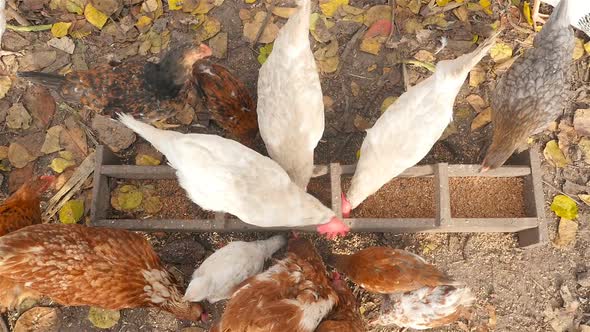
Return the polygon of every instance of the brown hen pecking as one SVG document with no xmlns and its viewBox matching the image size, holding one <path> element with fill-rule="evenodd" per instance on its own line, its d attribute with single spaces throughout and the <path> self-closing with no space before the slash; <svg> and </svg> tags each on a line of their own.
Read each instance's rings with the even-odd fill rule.
<svg viewBox="0 0 590 332">
<path fill-rule="evenodd" d="M 138 234 L 122 230 L 84 227 L 79 225 L 41 224 L 26 227 L 0 238 L 0 277 L 11 280 L 17 285 L 23 285 L 65 306 L 79 306 L 86 305 L 115 310 L 148 306 L 158 307 L 171 313 L 182 319 L 197 321 L 201 318 L 202 306 L 182 300 L 183 294 L 174 278 L 162 265 L 159 258 L 145 238 Z"/>
<path fill-rule="evenodd" d="M 566 85 L 574 47 L 574 34 L 570 24 L 568 13 L 569 0 L 562 0 L 556 8 L 547 23 L 534 39 L 533 48 L 526 51 L 513 64 L 500 80 L 491 97 L 493 132 L 492 142 L 482 163 L 482 172 L 502 166 L 515 150 L 520 150 L 526 146 L 526 141 L 529 136 L 539 133 L 548 127 L 551 122 L 555 120 L 564 109 L 566 102 Z"/>
<path fill-rule="evenodd" d="M 315 332 L 362 332 L 366 331 L 361 315 L 360 315 L 357 301 L 352 292 L 348 287 L 345 281 L 341 279 L 339 273 L 333 272 L 332 285 L 337 294 L 339 299 L 338 304 L 326 318 L 325 320 L 321 322 Z"/>
<path fill-rule="evenodd" d="M 56 90 L 67 102 L 78 103 L 94 111 L 109 115 L 115 112 L 129 113 L 151 119 L 159 119 L 166 118 L 177 111 L 182 110 L 185 104 L 184 100 L 185 94 L 183 90 L 191 74 L 192 67 L 195 62 L 211 55 L 211 49 L 203 43 L 198 47 L 188 44 L 184 44 L 169 51 L 158 64 L 151 63 L 141 59 L 126 62 L 115 65 L 103 64 L 89 70 L 77 71 L 69 73 L 64 76 L 39 72 L 20 72 L 16 75 Z"/>
<path fill-rule="evenodd" d="M 401 327 L 408 327 L 418 329 L 432 328 L 452 323 L 463 316 L 474 301 L 471 291 L 462 284 L 451 279 L 433 265 L 429 264 L 421 257 L 406 251 L 382 247 L 371 247 L 350 255 L 332 255 L 329 260 L 337 269 L 347 274 L 352 281 L 371 292 L 384 294 L 384 301 L 381 308 L 381 315 L 371 324 L 384 325 L 396 324 Z"/>
<path fill-rule="evenodd" d="M 55 179 L 55 176 L 40 176 L 25 183 L 15 192 L 0 205 L 0 236 L 4 235 L 30 225 L 41 223 L 40 198 L 39 196 L 49 188 Z"/>
<path fill-rule="evenodd" d="M 237 289 L 228 303 L 220 321 L 212 330 L 212 332 L 313 332 L 320 322 L 338 302 L 338 296 L 329 283 L 326 270 L 321 258 L 310 241 L 302 238 L 289 240 L 287 257 L 281 260 L 266 271 L 248 279 Z"/>
<path fill-rule="evenodd" d="M 194 64 L 192 74 L 192 81 L 213 119 L 218 125 L 241 143 L 251 148 L 253 147 L 255 138 L 258 133 L 258 126 L 256 110 L 256 104 L 245 87 L 244 83 L 235 77 L 229 70 L 222 66 L 206 60 L 201 60 Z"/>
</svg>

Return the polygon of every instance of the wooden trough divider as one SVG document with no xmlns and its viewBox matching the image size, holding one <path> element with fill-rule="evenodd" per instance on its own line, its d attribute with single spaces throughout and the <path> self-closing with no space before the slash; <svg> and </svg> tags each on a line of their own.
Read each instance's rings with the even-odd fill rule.
<svg viewBox="0 0 590 332">
<path fill-rule="evenodd" d="M 399 177 L 434 177 L 436 216 L 432 218 L 347 218 L 343 221 L 350 226 L 352 231 L 361 232 L 382 232 L 405 233 L 430 232 L 472 232 L 476 233 L 495 232 L 517 232 L 521 247 L 529 247 L 541 244 L 547 241 L 547 227 L 544 215 L 544 204 L 538 156 L 535 152 L 526 151 L 511 159 L 514 164 L 479 174 L 480 165 L 450 165 L 446 163 L 414 166 L 403 172 Z M 289 230 L 293 227 L 275 227 L 263 228 L 247 224 L 227 214 L 216 212 L 214 219 L 108 219 L 110 207 L 110 179 L 176 179 L 175 170 L 168 166 L 147 166 L 121 165 L 119 158 L 106 147 L 98 146 L 96 153 L 96 168 L 94 174 L 93 203 L 91 209 L 91 225 L 96 226 L 148 231 L 240 232 Z M 449 177 L 470 177 L 472 176 L 495 177 L 524 177 L 524 200 L 527 218 L 455 218 L 451 217 Z M 333 163 L 328 166 L 323 165 L 315 166 L 314 177 L 329 175 L 331 184 L 331 198 L 332 208 L 338 217 L 342 217 L 341 206 L 341 180 L 343 175 L 353 175 L 356 166 Z M 302 231 L 315 231 L 315 226 L 296 228 Z"/>
</svg>

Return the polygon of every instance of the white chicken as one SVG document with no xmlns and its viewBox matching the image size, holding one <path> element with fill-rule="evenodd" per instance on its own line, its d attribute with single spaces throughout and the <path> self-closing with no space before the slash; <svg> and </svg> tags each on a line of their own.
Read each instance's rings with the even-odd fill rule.
<svg viewBox="0 0 590 332">
<path fill-rule="evenodd" d="M 229 298 L 237 286 L 246 279 L 261 272 L 263 268 L 265 260 L 269 258 L 278 250 L 286 244 L 286 238 L 280 235 L 264 240 L 249 242 L 235 241 L 228 244 L 214 253 L 206 259 L 192 275 L 192 279 L 185 293 L 184 299 L 193 302 L 199 302 L 205 299 L 209 302 L 212 303 Z"/>
<path fill-rule="evenodd" d="M 257 113 L 260 133 L 270 157 L 282 166 L 296 184 L 305 190 L 313 172 L 314 150 L 324 132 L 324 114 L 323 95 L 314 57 L 310 47 L 309 36 L 311 0 L 298 0 L 299 9 L 281 29 L 274 43 L 273 51 L 259 71 Z"/>
<path fill-rule="evenodd" d="M 232 214 L 247 223 L 262 227 L 289 227 L 319 225 L 316 230 L 321 234 L 325 234 L 330 238 L 346 234 L 349 229 L 332 211 L 315 198 L 293 183 L 287 174 L 276 162 L 237 142 L 214 135 L 198 134 L 185 134 L 173 131 L 161 130 L 139 121 L 126 114 L 119 114 L 120 121 L 148 141 L 158 150 L 165 155 L 170 165 L 175 168 L 179 183 L 187 192 L 190 199 L 204 209 L 214 211 L 220 211 Z"/>
<path fill-rule="evenodd" d="M 496 39 L 497 34 L 489 38 L 474 51 L 452 60 L 443 60 L 438 63 L 434 74 L 410 89 L 399 97 L 395 103 L 391 105 L 377 121 L 373 127 L 367 130 L 367 134 L 363 142 L 357 167 L 347 194 L 342 193 L 342 211 L 344 216 L 348 217 L 351 211 L 390 180 L 417 163 L 425 156 L 440 137 L 452 119 L 454 101 L 470 70 L 486 55 Z"/>
<path fill-rule="evenodd" d="M 569 0 L 568 6 L 569 8 L 568 12 L 569 16 L 570 24 L 576 28 L 582 31 L 587 35 L 590 36 L 590 1 L 586 0 Z M 532 18 L 535 25 L 538 23 L 544 23 L 544 21 L 541 17 L 541 14 L 539 13 L 540 3 L 543 2 L 555 7 L 559 4 L 560 0 L 534 0 L 533 5 Z"/>
</svg>

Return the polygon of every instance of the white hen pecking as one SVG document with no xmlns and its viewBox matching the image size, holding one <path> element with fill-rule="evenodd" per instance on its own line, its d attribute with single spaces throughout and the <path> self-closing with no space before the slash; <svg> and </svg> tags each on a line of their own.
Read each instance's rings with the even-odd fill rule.
<svg viewBox="0 0 590 332">
<path fill-rule="evenodd" d="M 170 165 L 175 168 L 179 183 L 187 192 L 190 199 L 206 210 L 227 212 L 233 214 L 246 223 L 262 227 L 291 227 L 313 225 L 318 225 L 317 230 L 330 238 L 348 233 L 348 227 L 317 199 L 304 191 L 291 181 L 288 175 L 276 162 L 237 142 L 214 135 L 198 134 L 185 134 L 173 131 L 161 130 L 136 120 L 131 115 L 119 114 L 120 121 L 148 141 L 158 150 L 165 155 Z"/>
<path fill-rule="evenodd" d="M 438 63 L 434 74 L 410 89 L 399 97 L 395 103 L 391 105 L 377 121 L 373 127 L 369 129 L 361 147 L 360 158 L 347 195 L 342 194 L 342 213 L 346 218 L 351 211 L 390 180 L 417 163 L 425 156 L 440 137 L 445 129 L 452 119 L 454 101 L 470 70 L 486 55 L 496 39 L 497 34 L 487 40 L 471 53 L 463 55 L 453 60 L 443 60 Z"/>
<path fill-rule="evenodd" d="M 185 293 L 184 299 L 193 302 L 199 302 L 205 299 L 211 303 L 230 298 L 236 286 L 248 278 L 261 272 L 265 261 L 269 258 L 278 250 L 286 244 L 286 238 L 280 235 L 264 240 L 249 242 L 235 241 L 218 250 L 206 259 L 195 271 L 192 276 L 192 279 Z"/>
<path fill-rule="evenodd" d="M 298 0 L 299 9 L 281 29 L 274 43 L 273 51 L 259 71 L 257 112 L 260 134 L 272 159 L 284 168 L 294 182 L 305 190 L 313 171 L 314 151 L 324 131 L 324 114 L 323 95 L 314 57 L 310 48 L 309 35 L 311 0 Z"/>
<path fill-rule="evenodd" d="M 590 0 L 569 0 L 568 6 L 569 8 L 568 14 L 571 25 L 580 30 L 586 33 L 586 35 L 590 36 Z M 555 7 L 559 4 L 560 0 L 534 0 L 533 4 L 532 19 L 535 24 L 540 22 L 544 24 L 544 21 L 539 13 L 540 3 L 543 2 Z"/>
</svg>

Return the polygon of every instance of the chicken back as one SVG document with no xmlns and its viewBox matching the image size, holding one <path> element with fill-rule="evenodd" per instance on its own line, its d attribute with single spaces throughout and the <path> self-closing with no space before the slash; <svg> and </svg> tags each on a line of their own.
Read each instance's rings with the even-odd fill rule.
<svg viewBox="0 0 590 332">
<path fill-rule="evenodd" d="M 170 312 L 181 319 L 199 320 L 203 309 L 200 305 L 182 300 L 182 294 L 174 278 L 162 265 L 159 258 L 145 238 L 138 234 L 122 230 L 84 227 L 80 225 L 40 224 L 23 228 L 0 238 L 0 276 L 27 287 L 66 306 L 88 305 L 115 310 L 148 306 L 154 306 Z"/>
<path fill-rule="evenodd" d="M 492 142 L 483 161 L 482 172 L 502 166 L 515 150 L 525 148 L 527 138 L 540 132 L 547 128 L 550 122 L 554 121 L 563 110 L 567 101 L 566 90 L 566 84 L 574 46 L 574 34 L 569 22 L 568 9 L 570 0 L 562 0 L 555 9 L 549 20 L 535 37 L 532 49 L 527 50 L 522 56 L 518 58 L 500 80 L 491 97 L 492 111 L 493 135 Z"/>
<path fill-rule="evenodd" d="M 25 183 L 4 202 L 0 207 L 0 236 L 4 235 L 30 225 L 41 223 L 40 196 L 43 192 L 49 188 L 55 179 L 53 176 L 40 176 Z"/>
<path fill-rule="evenodd" d="M 309 332 L 314 331 L 320 322 L 338 302 L 338 296 L 328 281 L 326 270 L 321 258 L 310 241 L 305 239 L 290 239 L 287 256 L 266 271 L 245 281 L 228 302 L 226 309 L 217 325 L 212 331 L 219 332 Z"/>
<path fill-rule="evenodd" d="M 223 129 L 240 142 L 249 147 L 253 147 L 255 138 L 258 133 L 258 125 L 256 111 L 256 104 L 247 90 L 243 82 L 238 79 L 229 70 L 222 66 L 206 60 L 201 60 L 194 64 L 192 72 L 192 82 L 205 104 L 215 122 Z"/>
<path fill-rule="evenodd" d="M 184 108 L 183 95 L 182 91 L 189 79 L 193 64 L 197 61 L 211 55 L 211 51 L 204 43 L 198 47 L 186 44 L 175 48 L 166 54 L 162 60 L 157 64 L 146 62 L 142 60 L 129 61 L 115 65 L 103 64 L 89 70 L 77 71 L 69 73 L 64 76 L 39 72 L 18 72 L 18 76 L 49 87 L 55 90 L 67 101 L 73 103 L 79 103 L 94 111 L 109 114 L 116 112 L 126 112 L 152 119 L 164 117 Z"/>
</svg>

